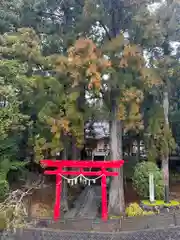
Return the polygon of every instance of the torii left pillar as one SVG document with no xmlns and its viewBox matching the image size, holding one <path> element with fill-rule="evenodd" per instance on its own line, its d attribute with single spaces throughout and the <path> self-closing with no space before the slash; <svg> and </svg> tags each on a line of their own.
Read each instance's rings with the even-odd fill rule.
<svg viewBox="0 0 180 240">
<path fill-rule="evenodd" d="M 60 207 L 61 199 L 62 183 L 62 178 L 61 174 L 57 174 L 56 177 L 56 194 L 55 198 L 54 211 L 54 219 L 55 221 L 59 219 L 60 217 Z"/>
</svg>

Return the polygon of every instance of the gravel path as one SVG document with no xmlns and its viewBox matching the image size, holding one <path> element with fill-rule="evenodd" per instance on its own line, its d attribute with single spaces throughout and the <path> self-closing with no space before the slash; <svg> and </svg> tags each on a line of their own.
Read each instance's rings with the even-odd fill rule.
<svg viewBox="0 0 180 240">
<path fill-rule="evenodd" d="M 97 196 L 101 196 L 101 191 L 100 187 L 88 186 L 87 186 L 79 196 L 75 202 L 74 204 L 74 208 L 67 212 L 64 217 L 65 219 L 72 218 L 82 218 L 87 217 L 92 218 L 96 218 L 98 211 L 98 210 L 100 203 L 101 198 L 97 198 Z"/>
<path fill-rule="evenodd" d="M 1 237 L 1 240 L 25 240 L 23 239 L 30 240 L 180 240 L 180 227 L 176 227 L 174 228 L 162 229 L 150 230 L 126 233 L 125 232 L 117 233 L 106 233 L 78 232 L 63 232 L 50 230 L 36 229 L 27 229 L 22 233 L 16 234 L 16 236 L 9 236 Z"/>
</svg>

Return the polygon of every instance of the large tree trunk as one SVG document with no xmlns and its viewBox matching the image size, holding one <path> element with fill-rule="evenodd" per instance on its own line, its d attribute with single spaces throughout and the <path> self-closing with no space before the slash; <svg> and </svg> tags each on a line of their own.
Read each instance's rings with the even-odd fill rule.
<svg viewBox="0 0 180 240">
<path fill-rule="evenodd" d="M 72 138 L 72 154 L 71 159 L 74 160 L 80 160 L 80 151 L 78 147 L 76 145 L 76 139 L 74 138 Z"/>
<path fill-rule="evenodd" d="M 117 177 L 114 177 L 111 183 L 109 195 L 109 204 L 108 209 L 109 207 L 109 213 L 113 214 L 118 215 L 123 212 L 125 207 L 124 194 L 123 174 L 123 168 L 119 168 L 121 169 L 114 169 L 120 173 Z M 113 103 L 112 110 L 112 116 L 111 114 L 112 119 L 110 123 L 110 138 L 111 158 L 113 160 L 118 160 L 122 159 L 123 154 L 122 151 L 122 122 L 118 120 L 117 119 L 117 108 L 115 103 Z"/>
<path fill-rule="evenodd" d="M 64 178 L 62 181 L 63 181 L 62 184 L 62 196 L 61 205 L 61 209 L 64 213 L 65 212 L 69 210 L 68 205 L 68 189 L 67 182 Z M 67 149 L 67 145 L 65 140 L 64 144 L 64 147 L 62 157 L 63 160 L 67 160 L 68 158 Z M 64 138 L 65 139 L 65 135 Z"/>
<path fill-rule="evenodd" d="M 165 201 L 168 202 L 169 202 L 169 151 L 168 146 L 167 144 L 167 149 L 164 149 L 164 153 L 161 160 L 162 160 L 162 169 L 164 177 L 165 194 Z M 169 127 L 169 121 L 168 117 L 169 113 L 169 102 L 168 93 L 167 89 L 164 91 L 163 102 L 164 117 L 165 123 L 165 131 L 167 131 Z"/>
</svg>

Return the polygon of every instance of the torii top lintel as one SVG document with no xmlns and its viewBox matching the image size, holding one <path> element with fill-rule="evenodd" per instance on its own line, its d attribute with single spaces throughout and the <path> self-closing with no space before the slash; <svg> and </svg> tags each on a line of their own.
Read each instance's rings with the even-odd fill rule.
<svg viewBox="0 0 180 240">
<path fill-rule="evenodd" d="M 124 162 L 124 160 L 110 161 L 85 161 L 69 160 L 71 161 L 65 160 L 41 160 L 41 164 L 45 167 L 55 167 L 60 168 L 69 167 L 86 168 L 105 168 L 103 169 L 110 168 L 119 168 L 123 166 Z"/>
</svg>

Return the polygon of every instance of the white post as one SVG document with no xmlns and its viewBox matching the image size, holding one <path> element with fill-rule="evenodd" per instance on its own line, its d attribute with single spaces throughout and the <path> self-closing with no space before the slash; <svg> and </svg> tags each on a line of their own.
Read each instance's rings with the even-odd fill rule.
<svg viewBox="0 0 180 240">
<path fill-rule="evenodd" d="M 154 192 L 154 177 L 152 173 L 150 173 L 149 176 L 149 198 L 150 202 L 154 202 L 155 201 Z"/>
</svg>

